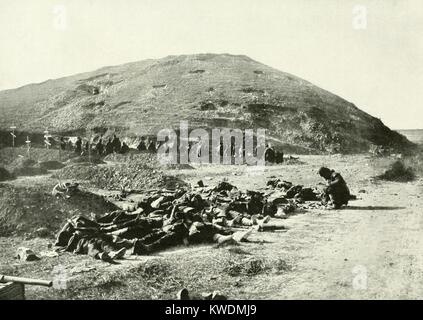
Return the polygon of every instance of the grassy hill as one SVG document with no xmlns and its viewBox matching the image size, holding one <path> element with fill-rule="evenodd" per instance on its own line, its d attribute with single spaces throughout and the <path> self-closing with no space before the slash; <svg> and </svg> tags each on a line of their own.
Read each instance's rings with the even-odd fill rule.
<svg viewBox="0 0 423 320">
<path fill-rule="evenodd" d="M 10 124 L 17 125 L 22 137 L 41 133 L 47 128 L 54 133 L 88 135 L 89 131 L 108 135 L 114 132 L 129 138 L 144 135 L 155 135 L 159 129 L 170 127 L 179 128 L 179 120 L 188 120 L 190 128 L 267 128 L 267 138 L 276 145 L 290 146 L 306 152 L 331 151 L 336 152 L 355 152 L 368 150 L 371 143 L 402 149 L 411 145 L 406 138 L 386 127 L 381 121 L 358 109 L 355 105 L 296 76 L 277 70 L 246 57 L 226 54 L 199 54 L 193 55 L 170 56 L 156 60 L 146 60 L 117 66 L 105 67 L 95 71 L 29 85 L 17 89 L 0 91 L 0 128 L 3 142 Z"/>
</svg>

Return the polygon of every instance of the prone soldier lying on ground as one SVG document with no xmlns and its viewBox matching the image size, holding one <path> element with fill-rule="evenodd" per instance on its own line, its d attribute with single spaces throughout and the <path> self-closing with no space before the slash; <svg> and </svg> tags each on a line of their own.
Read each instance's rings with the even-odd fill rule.
<svg viewBox="0 0 423 320">
<path fill-rule="evenodd" d="M 116 211 L 94 221 L 82 216 L 76 216 L 69 220 L 58 234 L 56 244 L 60 251 L 66 251 L 81 254 L 87 254 L 95 258 L 110 262 L 123 257 L 127 251 L 136 255 L 150 254 L 173 246 L 185 244 L 210 243 L 214 242 L 218 244 L 231 243 L 245 239 L 253 230 L 248 230 L 235 232 L 227 228 L 211 223 L 201 222 L 199 215 L 189 217 L 182 212 L 177 210 L 179 206 L 174 206 L 170 217 L 165 215 L 161 218 L 150 218 L 126 213 L 122 211 Z"/>
<path fill-rule="evenodd" d="M 120 258 L 125 254 L 126 248 L 131 246 L 129 242 L 123 241 L 117 237 L 100 232 L 100 228 L 97 223 L 82 216 L 75 216 L 67 221 L 65 225 L 58 234 L 55 246 L 59 247 L 56 251 L 66 251 L 78 254 L 88 254 L 94 258 L 106 261 L 111 261 L 114 259 Z"/>
<path fill-rule="evenodd" d="M 174 246 L 201 243 L 227 244 L 243 240 L 253 231 L 276 230 L 284 227 L 268 224 L 270 217 L 284 218 L 298 208 L 309 205 L 306 201 L 316 201 L 321 200 L 314 189 L 302 187 L 279 179 L 269 181 L 268 186 L 275 190 L 263 192 L 251 191 L 241 191 L 229 183 L 224 181 L 213 188 L 200 186 L 190 190 L 184 189 L 169 190 L 165 189 L 145 191 L 136 201 L 136 210 L 131 212 L 119 210 L 108 213 L 101 217 L 92 220 L 79 216 L 71 218 L 58 235 L 56 244 L 61 250 L 85 254 L 108 261 L 119 258 L 128 253 L 139 255 L 148 254 Z M 128 201 L 126 191 L 122 190 L 121 198 Z"/>
</svg>

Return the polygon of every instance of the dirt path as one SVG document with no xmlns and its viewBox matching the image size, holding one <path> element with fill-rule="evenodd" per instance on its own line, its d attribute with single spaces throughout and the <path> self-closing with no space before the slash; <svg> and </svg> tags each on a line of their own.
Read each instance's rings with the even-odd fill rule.
<svg viewBox="0 0 423 320">
<path fill-rule="evenodd" d="M 253 235 L 253 240 L 266 241 L 266 245 L 258 246 L 250 243 L 247 250 L 266 257 L 279 257 L 291 263 L 292 270 L 279 275 L 259 275 L 241 290 L 239 298 L 271 299 L 414 299 L 423 297 L 423 215 L 421 209 L 423 205 L 423 180 L 410 183 L 396 183 L 384 182 L 380 184 L 371 183 L 368 178 L 380 172 L 380 167 L 363 157 L 351 158 L 346 157 L 334 158 L 310 157 L 305 165 L 281 168 L 277 167 L 267 169 L 261 176 L 253 179 L 242 176 L 237 177 L 235 172 L 229 175 L 229 180 L 245 187 L 256 186 L 263 186 L 264 179 L 273 175 L 286 177 L 288 180 L 306 184 L 315 183 L 319 180 L 310 173 L 315 172 L 321 162 L 326 163 L 343 173 L 355 194 L 359 195 L 359 200 L 351 202 L 349 207 L 343 210 L 327 211 L 315 210 L 293 216 L 280 223 L 289 228 L 286 233 L 261 233 Z M 366 193 L 357 193 L 364 189 Z"/>
<path fill-rule="evenodd" d="M 344 210 L 315 212 L 296 216 L 285 221 L 290 230 L 276 239 L 269 235 L 269 240 L 278 241 L 265 251 L 273 250 L 273 255 L 287 256 L 292 255 L 296 265 L 295 270 L 279 276 L 273 276 L 270 281 L 265 281 L 266 276 L 262 276 L 257 283 L 245 288 L 249 298 L 287 299 L 390 299 L 410 299 L 421 298 L 423 293 L 423 247 L 422 226 L 423 218 L 420 208 L 422 204 L 422 187 L 415 184 L 403 184 L 389 183 L 372 190 L 372 194 L 363 196 L 363 200 L 352 202 L 350 208 Z M 401 197 L 395 196 L 394 193 L 402 193 Z"/>
</svg>

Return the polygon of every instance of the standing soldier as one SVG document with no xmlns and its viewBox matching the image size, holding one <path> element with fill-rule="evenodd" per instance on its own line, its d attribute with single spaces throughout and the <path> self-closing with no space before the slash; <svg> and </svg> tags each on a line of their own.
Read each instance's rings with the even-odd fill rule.
<svg viewBox="0 0 423 320">
<path fill-rule="evenodd" d="M 137 147 L 138 150 L 141 151 L 145 151 L 146 149 L 146 145 L 144 139 L 144 137 L 141 137 L 141 140 Z"/>
<path fill-rule="evenodd" d="M 269 144 L 266 145 L 265 154 L 265 161 L 272 163 L 275 161 L 275 152 L 271 145 Z"/>
<path fill-rule="evenodd" d="M 283 163 L 284 159 L 283 160 L 284 155 L 283 151 L 276 151 L 275 156 L 275 162 L 278 164 Z"/>
<path fill-rule="evenodd" d="M 67 143 L 67 149 L 70 151 L 74 150 L 73 149 L 73 144 L 70 138 L 68 138 Z"/>
<path fill-rule="evenodd" d="M 119 138 L 115 135 L 114 135 L 112 143 L 113 147 L 113 152 L 118 153 L 120 152 L 121 148 L 121 143 Z"/>
<path fill-rule="evenodd" d="M 89 154 L 90 148 L 90 142 L 91 141 L 87 140 L 84 147 L 84 152 L 85 154 Z"/>
<path fill-rule="evenodd" d="M 61 136 L 60 141 L 60 149 L 62 150 L 66 150 L 66 143 L 63 136 L 62 138 Z"/>
<path fill-rule="evenodd" d="M 155 146 L 155 145 L 152 140 L 149 139 L 147 143 L 147 150 L 151 152 L 155 152 L 156 151 Z"/>
<path fill-rule="evenodd" d="M 95 147 L 98 154 L 100 157 L 103 153 L 104 149 L 104 147 L 102 143 L 102 139 L 101 137 L 96 145 L 96 147 Z"/>
<path fill-rule="evenodd" d="M 107 155 L 113 153 L 113 145 L 111 139 L 112 138 L 109 138 L 107 144 L 106 143 L 106 148 L 105 155 Z"/>
<path fill-rule="evenodd" d="M 75 144 L 75 153 L 76 153 L 80 155 L 82 151 L 82 141 L 81 137 L 77 137 L 77 140 Z"/>
<path fill-rule="evenodd" d="M 126 143 L 127 142 L 123 142 L 122 145 L 121 149 L 121 153 L 124 154 L 128 152 L 129 152 L 130 148 L 129 147 Z"/>
</svg>

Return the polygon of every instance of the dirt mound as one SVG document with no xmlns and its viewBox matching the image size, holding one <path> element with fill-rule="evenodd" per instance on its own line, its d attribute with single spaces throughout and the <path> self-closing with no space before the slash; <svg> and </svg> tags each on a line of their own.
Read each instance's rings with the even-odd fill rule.
<svg viewBox="0 0 423 320">
<path fill-rule="evenodd" d="M 8 170 L 9 168 L 9 171 L 14 171 L 17 169 L 27 167 L 32 167 L 37 165 L 37 161 L 33 160 L 34 159 L 29 159 L 25 157 L 19 157 L 17 158 L 11 162 L 5 165 Z"/>
<path fill-rule="evenodd" d="M 173 188 L 185 185 L 183 181 L 175 177 L 166 175 L 161 170 L 152 168 L 144 164 L 130 163 L 125 164 L 119 164 L 104 166 L 98 166 L 74 165 L 68 166 L 58 171 L 54 176 L 63 179 L 71 179 L 79 181 L 87 181 L 91 186 L 103 189 L 118 190 L 122 188 L 134 190 L 140 190 L 160 187 Z"/>
<path fill-rule="evenodd" d="M 90 156 L 77 156 L 67 160 L 67 163 L 74 163 L 76 164 L 81 163 L 98 164 L 102 164 L 106 163 L 99 158 L 99 157 L 94 156 L 88 157 Z"/>
<path fill-rule="evenodd" d="M 38 148 L 32 147 L 30 150 L 30 157 L 28 157 L 27 149 L 24 147 L 18 147 L 14 148 L 9 147 L 0 149 L 0 164 L 7 166 L 11 166 L 15 167 L 23 165 L 26 166 L 30 166 L 38 162 L 51 161 L 65 161 L 71 158 L 75 157 L 75 154 L 69 151 L 65 151 L 56 149 L 52 149 Z M 25 161 L 31 161 L 27 163 Z"/>
<path fill-rule="evenodd" d="M 9 173 L 5 168 L 1 167 L 0 168 L 0 181 L 2 181 L 9 180 L 14 178 L 13 174 Z"/>
<path fill-rule="evenodd" d="M 22 158 L 18 158 L 17 161 L 14 162 L 14 165 L 15 163 L 17 167 L 28 167 L 36 165 L 37 163 L 36 161 L 32 159 Z"/>
<path fill-rule="evenodd" d="M 81 214 L 89 217 L 91 212 L 100 215 L 117 209 L 114 205 L 97 195 L 86 191 L 80 191 L 68 199 L 56 198 L 51 195 L 51 191 L 56 181 L 51 180 L 51 183 L 26 187 L 20 187 L 7 184 L 0 184 L 0 236 L 5 236 L 12 233 L 21 234 L 31 232 L 40 228 L 47 228 L 52 235 L 57 231 L 66 219 L 76 214 Z"/>
<path fill-rule="evenodd" d="M 387 170 L 382 174 L 378 176 L 377 175 L 377 179 L 392 181 L 403 182 L 413 181 L 416 177 L 414 170 L 410 167 L 407 167 L 402 161 L 398 160 L 392 164 L 388 170 Z"/>
<path fill-rule="evenodd" d="M 35 148 L 30 148 L 30 157 L 28 157 L 27 150 L 26 148 L 4 148 L 0 150 L 0 164 L 4 166 L 9 172 L 13 172 L 14 176 L 29 176 L 47 174 L 49 170 L 55 170 L 63 167 L 64 166 L 61 161 L 67 160 L 75 156 L 73 153 L 55 149 Z"/>
<path fill-rule="evenodd" d="M 12 172 L 14 176 L 30 176 L 46 174 L 48 173 L 45 165 L 41 165 L 41 163 L 37 163 L 34 159 L 30 159 L 25 157 L 20 157 L 18 156 L 17 158 L 10 162 L 9 163 L 6 167 L 8 170 Z M 50 163 L 48 162 L 42 162 L 45 163 Z"/>
<path fill-rule="evenodd" d="M 157 161 L 157 156 L 155 153 L 147 152 L 141 152 L 131 151 L 129 152 L 124 154 L 114 153 L 108 155 L 104 157 L 104 160 L 110 162 L 122 163 L 129 162 L 135 162 L 146 165 L 153 166 L 158 166 L 159 164 L 158 159 Z"/>
<path fill-rule="evenodd" d="M 188 164 L 170 164 L 162 163 L 159 161 L 156 153 L 144 152 L 133 151 L 123 154 L 119 154 L 115 153 L 107 155 L 104 160 L 109 162 L 124 163 L 128 163 L 128 162 L 141 164 L 146 165 L 153 168 L 170 169 L 193 169 L 193 167 Z"/>
<path fill-rule="evenodd" d="M 16 176 L 30 176 L 47 174 L 48 172 L 46 169 L 34 166 L 29 166 L 27 167 L 24 166 L 16 168 L 13 170 L 13 174 Z"/>
<path fill-rule="evenodd" d="M 187 164 L 163 164 L 163 167 L 166 169 L 173 170 L 190 169 L 194 169 L 191 165 Z"/>
<path fill-rule="evenodd" d="M 47 161 L 41 162 L 39 163 L 39 167 L 46 170 L 55 170 L 63 168 L 65 165 L 62 163 L 61 162 L 52 160 L 53 161 Z"/>
</svg>

